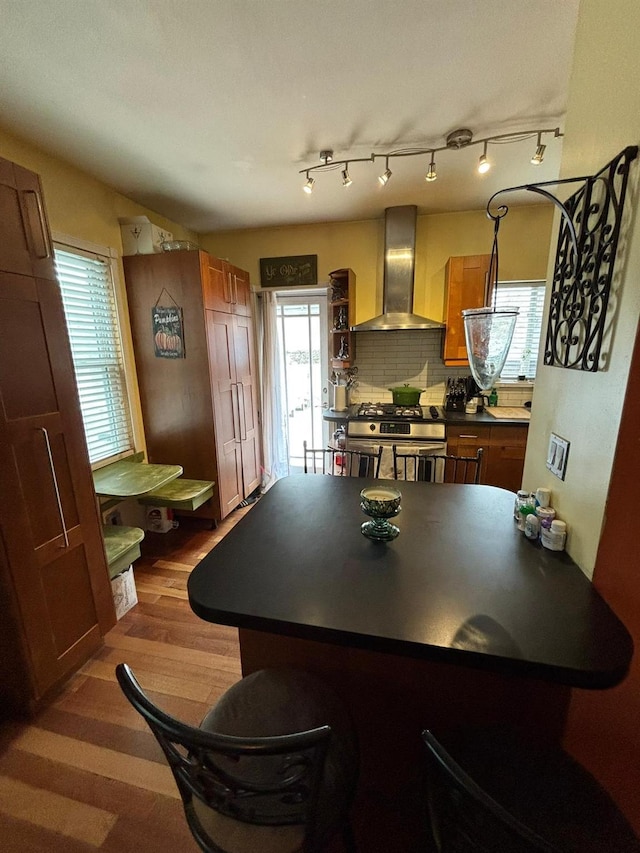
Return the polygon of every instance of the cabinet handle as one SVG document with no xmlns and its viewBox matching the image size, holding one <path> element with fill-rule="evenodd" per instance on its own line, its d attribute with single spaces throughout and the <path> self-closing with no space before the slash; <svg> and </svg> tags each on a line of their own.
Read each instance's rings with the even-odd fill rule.
<svg viewBox="0 0 640 853">
<path fill-rule="evenodd" d="M 48 458 L 52 479 L 54 487 L 57 504 L 65 545 L 60 547 L 69 548 L 69 540 L 61 500 L 50 443 L 48 432 L 46 428 L 42 427 L 37 427 L 44 435 Z"/>
<path fill-rule="evenodd" d="M 228 284 L 228 297 L 226 300 L 229 304 L 233 304 L 233 292 L 232 285 L 231 272 L 227 272 Z"/>
<path fill-rule="evenodd" d="M 34 190 L 24 190 L 25 204 L 28 214 L 28 218 L 30 226 L 29 231 L 34 243 L 40 245 L 34 245 L 34 253 L 38 259 L 43 259 L 50 258 L 52 255 L 48 234 L 48 230 L 46 226 L 42 200 L 39 193 Z M 35 239 L 34 224 L 31 213 L 34 209 L 34 205 L 40 233 L 40 240 Z"/>
<path fill-rule="evenodd" d="M 458 436 L 458 438 L 471 439 L 477 439 L 478 437 L 477 435 L 467 434 L 462 434 Z"/>
<path fill-rule="evenodd" d="M 233 304 L 237 304 L 238 299 L 237 298 L 237 275 L 233 274 L 233 283 L 232 300 Z"/>
<path fill-rule="evenodd" d="M 238 396 L 238 405 L 241 436 L 241 441 L 245 441 L 247 437 L 244 391 L 244 387 L 242 383 L 238 383 L 237 385 L 239 393 Z M 242 398 L 242 407 L 240 407 L 240 395 Z"/>
<path fill-rule="evenodd" d="M 232 407 L 233 419 L 234 441 L 236 443 L 241 442 L 240 418 L 239 409 L 238 383 L 231 383 Z M 235 395 L 235 401 L 233 400 Z"/>
</svg>

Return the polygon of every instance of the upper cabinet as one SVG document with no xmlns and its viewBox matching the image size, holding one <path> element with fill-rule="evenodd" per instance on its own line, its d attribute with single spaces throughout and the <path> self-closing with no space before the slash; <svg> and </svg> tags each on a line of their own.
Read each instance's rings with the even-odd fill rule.
<svg viewBox="0 0 640 853">
<path fill-rule="evenodd" d="M 224 260 L 209 256 L 208 275 L 203 281 L 205 308 L 246 316 L 251 316 L 250 289 L 249 274 Z"/>
<path fill-rule="evenodd" d="M 463 367 L 469 364 L 466 346 L 462 310 L 481 307 L 487 304 L 490 298 L 489 279 L 490 255 L 450 257 L 446 267 L 445 284 L 445 317 L 446 329 L 443 341 L 443 360 L 446 366 Z"/>
<path fill-rule="evenodd" d="M 355 359 L 355 335 L 350 330 L 356 321 L 356 277 L 351 269 L 340 269 L 329 273 L 330 280 L 329 301 L 329 353 L 330 367 L 334 370 L 346 369 L 353 366 Z"/>
</svg>

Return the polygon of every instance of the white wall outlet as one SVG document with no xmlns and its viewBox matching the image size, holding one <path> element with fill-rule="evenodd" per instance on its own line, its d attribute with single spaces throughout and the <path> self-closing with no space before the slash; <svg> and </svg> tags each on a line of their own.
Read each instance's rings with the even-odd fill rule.
<svg viewBox="0 0 640 853">
<path fill-rule="evenodd" d="M 564 481 L 566 472 L 567 462 L 570 445 L 569 441 L 551 432 L 550 438 L 546 466 L 553 474 Z"/>
</svg>

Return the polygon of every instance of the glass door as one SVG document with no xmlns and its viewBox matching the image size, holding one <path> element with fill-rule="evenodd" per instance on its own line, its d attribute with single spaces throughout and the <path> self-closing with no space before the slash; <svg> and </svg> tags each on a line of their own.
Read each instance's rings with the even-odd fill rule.
<svg viewBox="0 0 640 853">
<path fill-rule="evenodd" d="M 314 291 L 307 294 L 288 295 L 277 293 L 278 329 L 283 360 L 282 372 L 286 410 L 288 416 L 290 467 L 291 473 L 301 472 L 303 468 L 303 441 L 306 440 L 309 447 L 327 447 L 329 434 L 328 423 L 323 420 L 323 413 L 328 407 L 327 294 Z"/>
</svg>

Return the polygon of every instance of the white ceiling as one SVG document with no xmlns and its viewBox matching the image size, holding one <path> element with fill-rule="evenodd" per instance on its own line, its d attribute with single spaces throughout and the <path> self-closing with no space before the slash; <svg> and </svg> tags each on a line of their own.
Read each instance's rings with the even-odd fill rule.
<svg viewBox="0 0 640 853">
<path fill-rule="evenodd" d="M 561 140 L 548 139 L 545 161 L 539 168 L 528 164 L 537 139 L 488 148 L 496 166 L 482 178 L 474 172 L 481 147 L 442 152 L 437 158 L 438 181 L 424 182 L 428 156 L 392 160 L 393 177 L 383 189 L 376 179 L 385 162 L 354 164 L 350 169 L 353 185 L 343 189 L 339 171 L 318 175 L 313 195 L 303 194 L 300 170 L 319 163 L 320 149 L 333 148 L 335 158 L 367 157 L 373 152 L 442 145 L 448 131 L 467 126 L 476 136 L 562 125 L 579 0 L 239 0 L 0 0 L 1 122 L 7 130 L 31 140 L 161 214 L 198 232 L 322 221 L 380 218 L 386 206 L 416 204 L 420 213 L 482 208 L 491 194 L 501 187 L 554 178 L 559 171 Z"/>
</svg>

